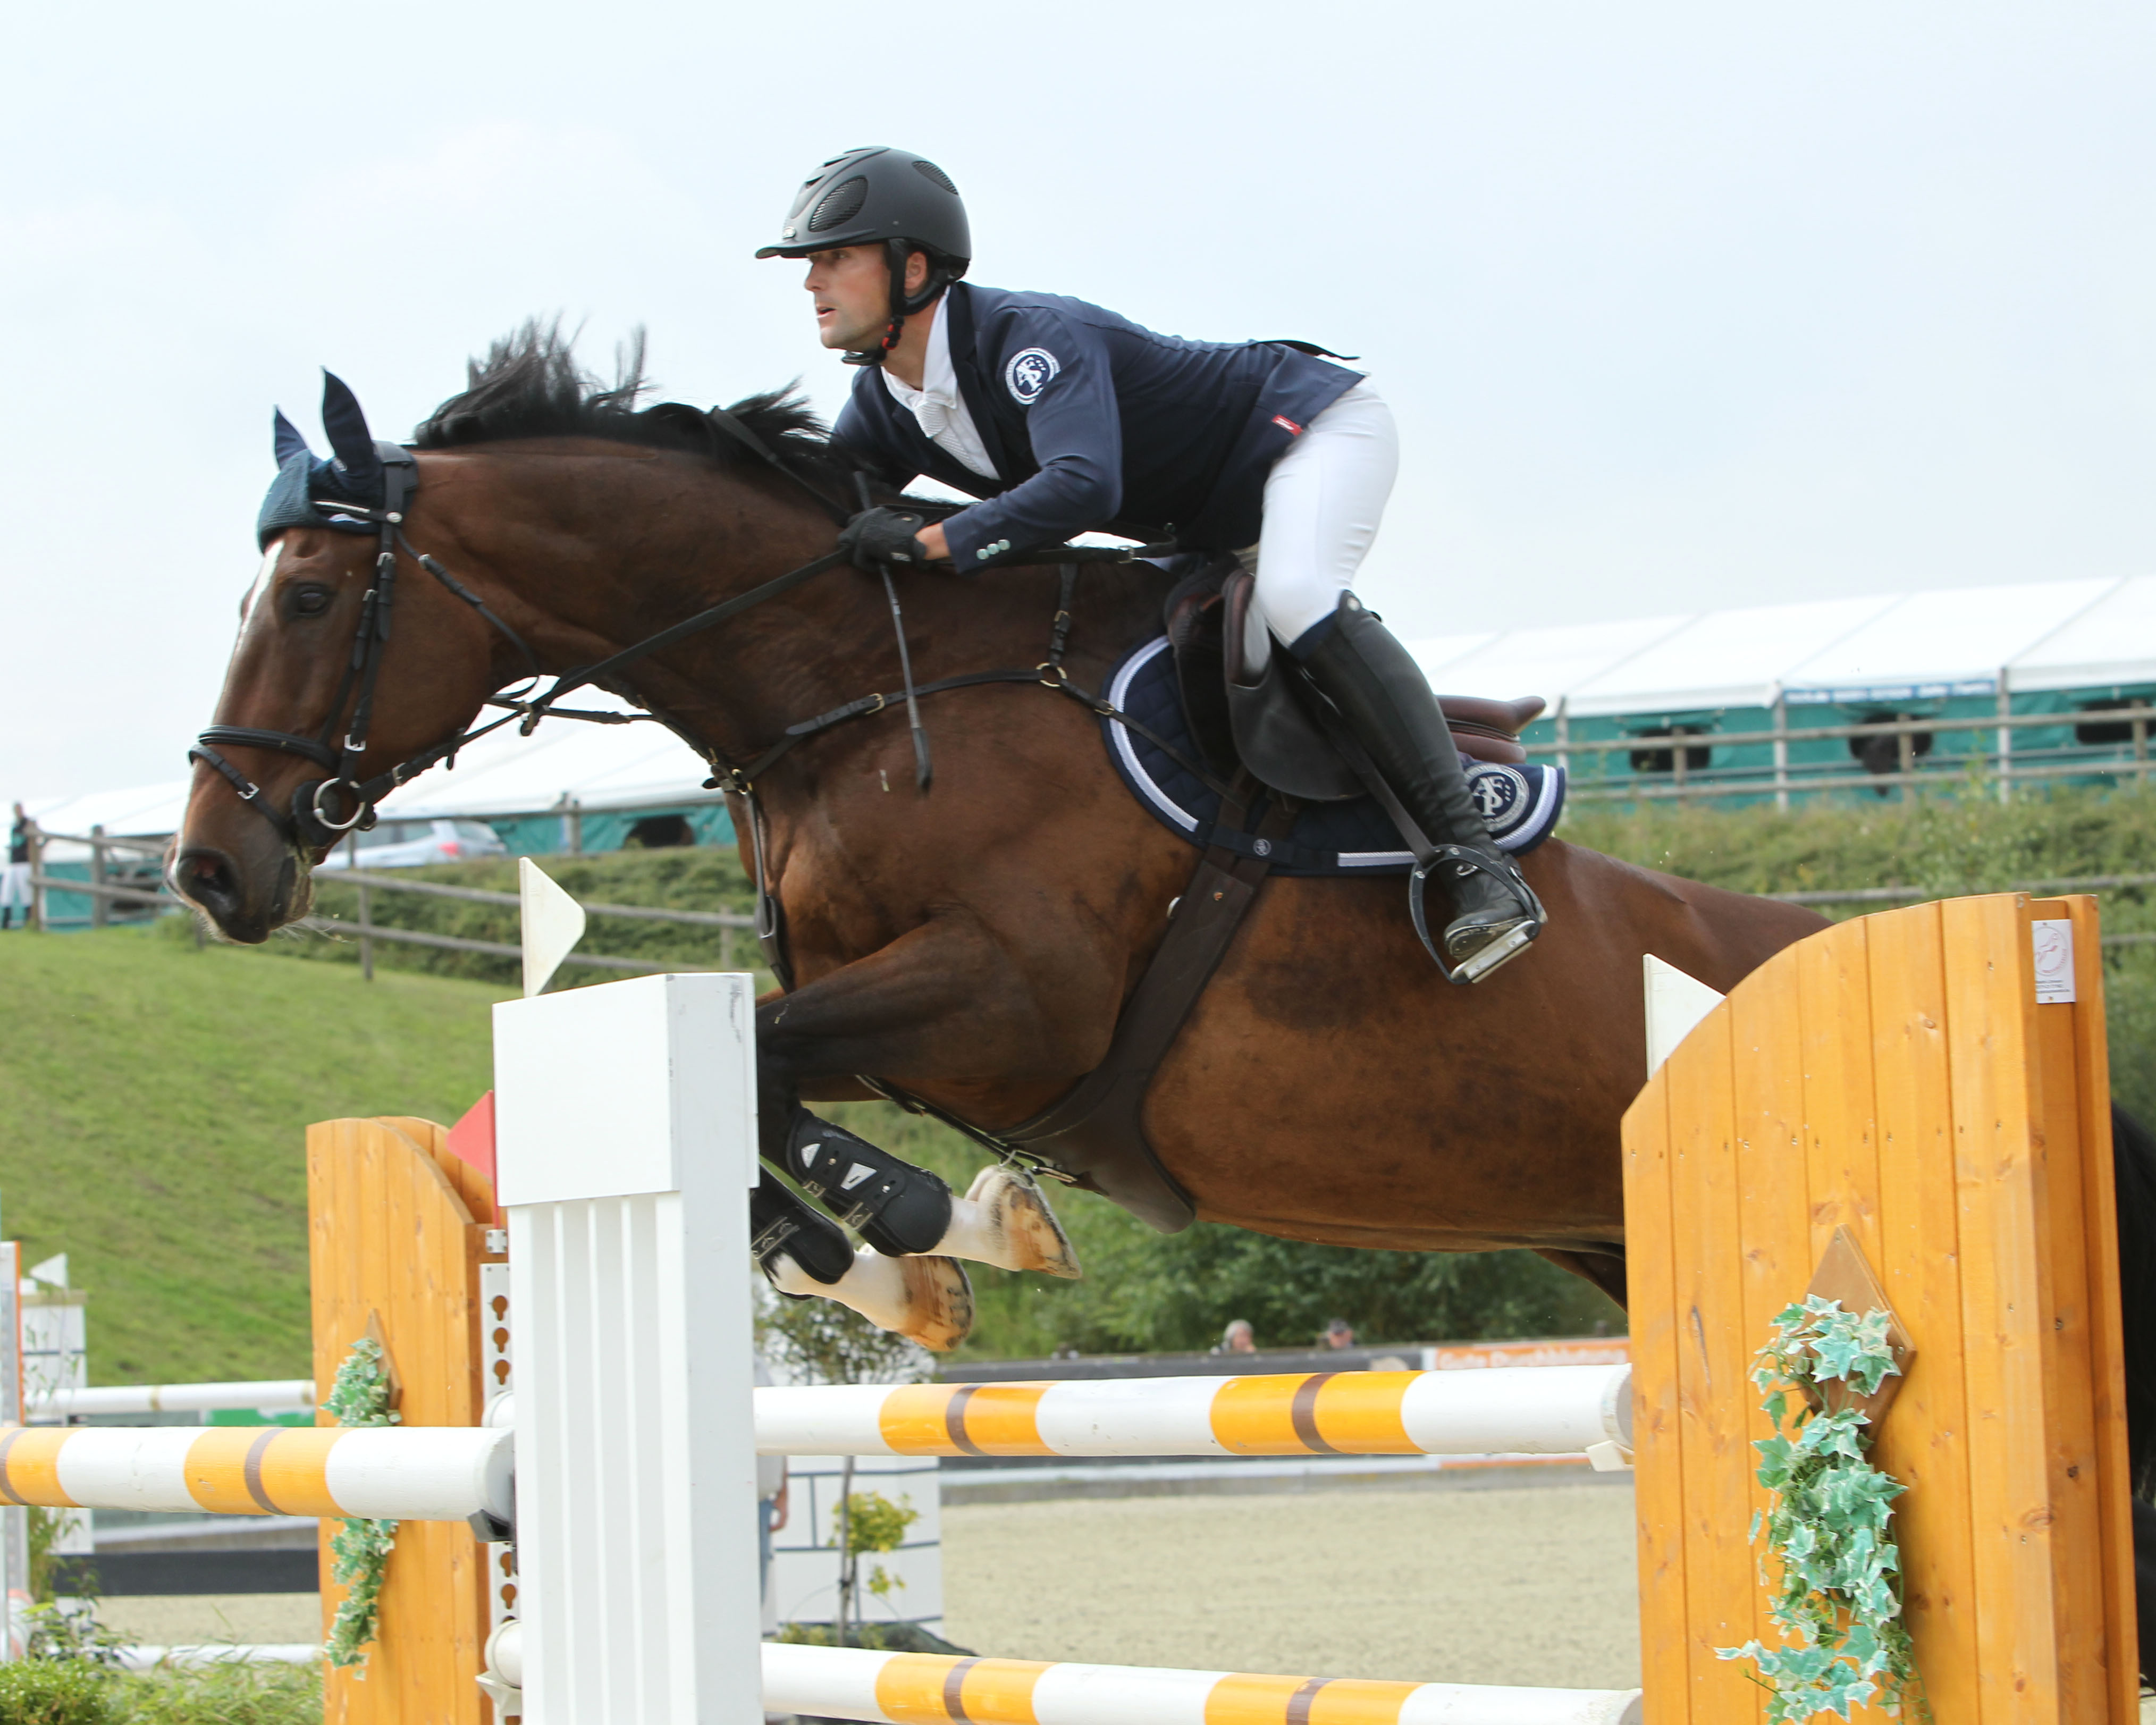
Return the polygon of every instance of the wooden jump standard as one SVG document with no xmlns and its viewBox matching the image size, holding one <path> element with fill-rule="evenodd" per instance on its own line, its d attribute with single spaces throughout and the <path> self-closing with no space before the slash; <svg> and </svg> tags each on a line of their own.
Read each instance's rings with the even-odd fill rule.
<svg viewBox="0 0 2156 1725">
<path fill-rule="evenodd" d="M 1693 1028 L 1626 1115 L 1624 1136 L 1647 1725 L 1729 1725 L 1763 1717 L 1763 1693 L 1713 1650 L 1774 1636 L 1748 1527 L 1763 1502 L 1750 1445 L 1768 1430 L 1747 1372 L 1775 1312 L 1806 1293 L 1840 1230 L 1855 1243 L 1916 1351 L 1906 1382 L 1881 1422 L 1875 1462 L 1908 1486 L 1894 1515 L 1922 1691 L 1938 1725 L 2128 1725 L 2139 1717 L 2103 994 L 2094 901 L 2008 894 L 1916 906 L 1839 924 L 1769 960 Z M 2038 1000 L 2038 941 L 2051 959 L 2046 991 L 2072 999 Z"/>
</svg>

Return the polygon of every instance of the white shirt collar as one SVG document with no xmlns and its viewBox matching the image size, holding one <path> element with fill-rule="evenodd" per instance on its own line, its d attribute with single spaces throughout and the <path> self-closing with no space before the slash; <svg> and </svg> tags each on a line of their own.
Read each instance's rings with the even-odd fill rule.
<svg viewBox="0 0 2156 1725">
<path fill-rule="evenodd" d="M 945 299 L 938 299 L 927 315 L 932 318 L 924 357 L 921 387 L 916 389 L 899 380 L 887 364 L 879 367 L 887 392 L 895 402 L 911 413 L 929 439 L 972 473 L 985 478 L 995 478 L 995 470 L 960 391 L 951 356 Z"/>
<path fill-rule="evenodd" d="M 918 390 L 901 381 L 886 365 L 880 367 L 886 387 L 895 401 L 918 416 L 924 401 L 932 401 L 947 408 L 962 405 L 949 348 L 948 326 L 942 298 L 939 298 L 930 309 L 931 327 L 924 360 L 922 385 Z"/>
</svg>

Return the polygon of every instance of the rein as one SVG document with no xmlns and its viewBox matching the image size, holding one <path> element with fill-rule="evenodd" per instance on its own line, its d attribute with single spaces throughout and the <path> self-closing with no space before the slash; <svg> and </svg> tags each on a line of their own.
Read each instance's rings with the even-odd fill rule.
<svg viewBox="0 0 2156 1725">
<path fill-rule="evenodd" d="M 255 727 L 213 725 L 201 733 L 188 757 L 210 765 L 295 848 L 329 848 L 349 831 L 372 829 L 382 797 L 483 737 L 512 723 L 526 737 L 547 716 L 611 724 L 652 720 L 652 714 L 626 715 L 560 708 L 559 701 L 676 643 L 710 629 L 851 561 L 838 548 L 646 637 L 595 664 L 562 674 L 536 699 L 530 693 L 545 675 L 524 639 L 435 558 L 416 549 L 403 531 L 406 505 L 417 480 L 417 459 L 401 445 L 378 444 L 385 479 L 381 508 L 316 500 L 318 511 L 369 521 L 378 530 L 374 569 L 343 676 L 320 732 L 315 736 Z M 513 645 L 526 664 L 528 679 L 521 691 L 487 698 L 505 713 L 362 781 L 355 775 L 366 749 L 375 692 L 389 638 L 399 550 Z M 887 567 L 880 572 L 898 641 L 903 687 L 889 694 L 876 692 L 787 727 L 780 739 L 744 766 L 724 767 L 706 747 L 688 739 L 719 771 L 704 788 L 726 789 L 745 798 L 757 868 L 758 930 L 770 951 L 778 937 L 776 901 L 768 895 L 762 864 L 764 824 L 754 782 L 798 745 L 848 721 L 902 704 L 911 721 L 920 788 L 931 782 L 927 741 L 916 705 L 919 697 L 993 684 L 1037 684 L 1079 701 L 1100 716 L 1137 732 L 1217 792 L 1225 789 L 1214 776 L 1145 725 L 1071 681 L 1065 665 L 1079 565 L 1087 562 L 1127 562 L 1173 547 L 1058 547 L 1062 587 L 1046 658 L 1034 667 L 965 674 L 915 685 L 896 591 Z M 278 809 L 221 751 L 231 747 L 255 747 L 300 755 L 334 775 L 297 786 L 287 809 Z M 732 415 L 713 409 L 709 419 L 807 493 L 840 525 L 848 518 L 843 509 L 781 460 L 763 440 Z M 331 742 L 348 701 L 352 712 L 340 747 Z M 349 798 L 350 812 L 341 819 L 325 803 Z"/>
</svg>

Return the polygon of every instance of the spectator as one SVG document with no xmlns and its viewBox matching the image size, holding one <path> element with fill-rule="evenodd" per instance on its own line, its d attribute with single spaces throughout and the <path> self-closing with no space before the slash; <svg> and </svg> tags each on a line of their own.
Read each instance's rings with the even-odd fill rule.
<svg viewBox="0 0 2156 1725">
<path fill-rule="evenodd" d="M 1238 1318 L 1229 1322 L 1225 1327 L 1220 1343 L 1211 1351 L 1214 1353 L 1251 1353 L 1256 1352 L 1253 1327 L 1247 1319 Z"/>
<path fill-rule="evenodd" d="M 30 877 L 30 822 L 20 802 L 13 804 L 13 824 L 9 838 L 8 860 L 4 875 L 0 876 L 0 931 L 11 927 L 16 909 L 22 909 L 24 927 L 29 927 L 33 901 Z"/>
<path fill-rule="evenodd" d="M 1334 1350 L 1353 1348 L 1356 1341 L 1355 1332 L 1343 1317 L 1333 1317 L 1328 1323 L 1322 1340 L 1324 1348 Z"/>
</svg>

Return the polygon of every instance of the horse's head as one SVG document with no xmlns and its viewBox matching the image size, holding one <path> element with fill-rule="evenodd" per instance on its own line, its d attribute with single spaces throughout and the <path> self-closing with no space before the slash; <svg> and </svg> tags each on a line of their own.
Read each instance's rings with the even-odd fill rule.
<svg viewBox="0 0 2156 1725">
<path fill-rule="evenodd" d="M 333 377 L 326 381 L 324 418 L 336 459 L 321 462 L 280 413 L 275 421 L 280 471 L 258 523 L 263 562 L 240 607 L 240 629 L 213 724 L 194 753 L 195 778 L 168 873 L 174 890 L 203 910 L 227 938 L 252 944 L 307 913 L 311 868 L 352 824 L 370 822 L 372 803 L 393 787 L 392 770 L 458 734 L 496 685 L 487 624 L 418 571 L 400 533 L 411 516 L 418 468 L 410 452 L 373 442 L 352 393 Z"/>
</svg>

